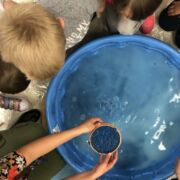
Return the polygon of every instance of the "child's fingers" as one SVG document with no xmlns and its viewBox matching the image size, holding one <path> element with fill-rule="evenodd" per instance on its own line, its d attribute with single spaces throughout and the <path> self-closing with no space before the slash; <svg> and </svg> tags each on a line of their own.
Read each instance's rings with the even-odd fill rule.
<svg viewBox="0 0 180 180">
<path fill-rule="evenodd" d="M 168 11 L 168 15 L 172 16 L 173 14 L 174 16 L 175 12 L 174 8 L 169 8 Z"/>
<path fill-rule="evenodd" d="M 175 7 L 175 5 L 173 4 L 167 9 L 171 9 Z"/>
<path fill-rule="evenodd" d="M 101 153 L 99 157 L 99 162 L 102 163 L 104 159 L 104 157 Z"/>
<path fill-rule="evenodd" d="M 109 153 L 105 156 L 105 160 L 104 158 L 103 163 L 108 164 L 111 158 L 112 154 L 110 153 Z"/>
<path fill-rule="evenodd" d="M 118 151 L 115 151 L 112 157 L 112 161 L 119 159 L 118 158 Z"/>
<path fill-rule="evenodd" d="M 93 118 L 92 121 L 94 123 L 98 123 L 101 122 L 99 123 L 103 122 L 103 120 L 99 118 Z"/>
<path fill-rule="evenodd" d="M 168 11 L 173 11 L 175 7 L 172 5 L 168 8 Z"/>
<path fill-rule="evenodd" d="M 109 168 L 112 168 L 116 163 L 118 159 L 118 151 L 116 151 L 113 155 L 111 162 L 109 164 Z"/>
<path fill-rule="evenodd" d="M 180 5 L 180 2 L 179 1 L 175 1 L 171 4 L 175 6 Z"/>
<path fill-rule="evenodd" d="M 102 124 L 102 122 L 96 122 L 95 124 L 95 128 L 99 128 Z"/>
<path fill-rule="evenodd" d="M 118 151 L 116 151 L 114 155 L 114 160 L 116 160 L 117 162 L 118 158 Z"/>
<path fill-rule="evenodd" d="M 179 14 L 178 12 L 174 11 L 169 11 L 168 14 L 170 16 L 175 16 Z"/>
<path fill-rule="evenodd" d="M 173 3 L 168 9 L 169 10 L 171 10 L 175 8 L 176 7 Z"/>
<path fill-rule="evenodd" d="M 171 16 L 179 15 L 180 13 L 180 1 L 177 1 L 173 3 L 168 9 L 168 15 Z"/>
<path fill-rule="evenodd" d="M 104 159 L 105 161 L 106 155 L 100 154 L 99 157 L 99 162 L 102 163 L 103 163 Z"/>
</svg>

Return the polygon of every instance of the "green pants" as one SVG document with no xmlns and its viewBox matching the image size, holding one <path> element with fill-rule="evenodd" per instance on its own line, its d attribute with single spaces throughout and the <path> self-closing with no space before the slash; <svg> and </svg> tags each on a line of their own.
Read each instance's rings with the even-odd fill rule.
<svg viewBox="0 0 180 180">
<path fill-rule="evenodd" d="M 40 124 L 32 122 L 27 122 L 29 123 L 23 123 L 18 125 L 14 127 L 9 130 L 4 131 L 0 131 L 0 158 L 5 155 L 13 151 L 14 151 L 30 142 L 43 136 L 47 135 L 47 133 L 42 127 Z M 65 166 L 65 162 L 59 154 L 54 150 L 46 155 L 45 157 L 45 161 L 44 161 L 39 165 L 35 167 L 35 168 L 30 174 L 29 180 L 49 180 Z"/>
</svg>

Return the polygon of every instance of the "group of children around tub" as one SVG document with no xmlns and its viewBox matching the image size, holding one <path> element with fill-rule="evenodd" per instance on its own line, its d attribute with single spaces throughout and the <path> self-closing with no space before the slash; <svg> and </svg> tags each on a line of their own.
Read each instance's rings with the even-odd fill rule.
<svg viewBox="0 0 180 180">
<path fill-rule="evenodd" d="M 65 47 L 69 47 L 83 39 L 91 21 L 94 13 L 94 18 L 101 18 L 102 14 L 106 14 L 106 26 L 110 34 L 118 33 L 131 35 L 139 31 L 147 35 L 152 31 L 155 21 L 155 17 L 154 13 L 163 0 L 81 0 L 51 0 L 39 0 L 35 3 L 25 3 L 19 4 L 11 0 L 1 1 L 2 11 L 0 15 L 0 90 L 2 93 L 11 94 L 19 93 L 27 88 L 31 80 L 44 80 L 50 78 L 56 74 L 64 63 L 66 54 Z M 30 122 L 33 127 L 37 126 L 37 122 L 39 118 L 37 111 L 32 110 L 20 116 L 21 122 L 9 130 L 0 132 L 0 180 L 10 180 L 23 178 L 26 179 L 33 172 L 27 173 L 23 173 L 34 161 L 43 156 L 62 144 L 82 134 L 89 133 L 101 125 L 104 122 L 98 118 L 92 118 L 87 120 L 78 126 L 65 131 L 41 137 L 44 132 L 33 139 L 25 141 L 27 143 L 14 143 L 13 137 L 16 135 L 11 132 L 19 132 L 26 126 L 22 125 Z M 159 17 L 159 26 L 166 31 L 175 31 L 174 41 L 178 48 L 180 48 L 180 0 L 174 0 L 167 8 L 162 11 Z M 118 159 L 118 152 L 110 153 L 105 156 L 100 155 L 100 159 L 95 167 L 87 171 L 66 178 L 66 179 L 91 180 L 99 178 L 113 167 Z M 21 111 L 29 108 L 28 102 L 22 99 L 12 98 L 7 97 L 1 93 L 0 98 L 0 107 L 2 107 Z M 180 161 L 177 161 L 176 174 L 180 179 Z M 78 29 L 77 23 L 80 24 L 79 29 L 84 32 L 79 35 L 72 34 Z M 9 142 L 9 148 L 6 138 L 7 134 L 12 137 L 12 142 Z M 66 46 L 66 39 L 69 44 Z"/>
</svg>

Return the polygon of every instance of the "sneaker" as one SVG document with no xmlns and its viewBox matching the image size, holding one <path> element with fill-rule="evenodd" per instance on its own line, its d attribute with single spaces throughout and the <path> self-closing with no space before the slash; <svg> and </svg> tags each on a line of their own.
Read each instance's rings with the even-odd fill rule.
<svg viewBox="0 0 180 180">
<path fill-rule="evenodd" d="M 152 33 L 150 32 L 153 30 L 155 23 L 155 15 L 154 14 L 148 17 L 144 20 L 142 25 L 141 25 L 140 29 L 139 29 L 141 33 L 146 34 Z"/>
<path fill-rule="evenodd" d="M 2 95 L 0 95 L 0 107 L 6 109 L 17 111 L 26 111 L 30 109 L 31 105 L 27 100 L 23 98 L 19 98 L 9 97 Z"/>
</svg>

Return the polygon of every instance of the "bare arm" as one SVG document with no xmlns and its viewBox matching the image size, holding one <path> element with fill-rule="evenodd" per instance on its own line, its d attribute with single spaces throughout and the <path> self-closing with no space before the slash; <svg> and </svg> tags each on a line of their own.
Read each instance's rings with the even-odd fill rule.
<svg viewBox="0 0 180 180">
<path fill-rule="evenodd" d="M 68 141 L 73 138 L 78 136 L 82 134 L 82 133 L 77 127 L 75 128 L 74 128 L 67 130 L 63 132 L 57 133 L 43 137 L 28 144 L 17 150 L 17 152 L 21 154 L 25 157 L 26 161 L 26 164 L 27 166 L 32 163 L 31 162 L 44 155 L 51 151 L 60 145 Z"/>
<path fill-rule="evenodd" d="M 102 122 L 102 120 L 98 118 L 93 118 L 86 121 L 82 124 L 76 127 L 62 132 L 49 135 L 34 141 L 33 142 L 28 144 L 17 150 L 17 152 L 24 156 L 26 160 L 26 166 L 28 166 L 32 162 L 41 156 L 42 156 L 48 153 L 57 147 L 66 142 L 82 134 L 90 132 L 97 126 L 98 126 L 98 123 Z"/>
<path fill-rule="evenodd" d="M 118 159 L 118 151 L 117 151 L 113 154 L 110 153 L 104 156 L 100 155 L 100 160 L 98 164 L 91 170 L 81 173 L 75 175 L 67 178 L 65 180 L 94 180 L 98 178 L 107 172 L 111 169 L 113 168 L 113 167 L 116 163 Z"/>
</svg>

